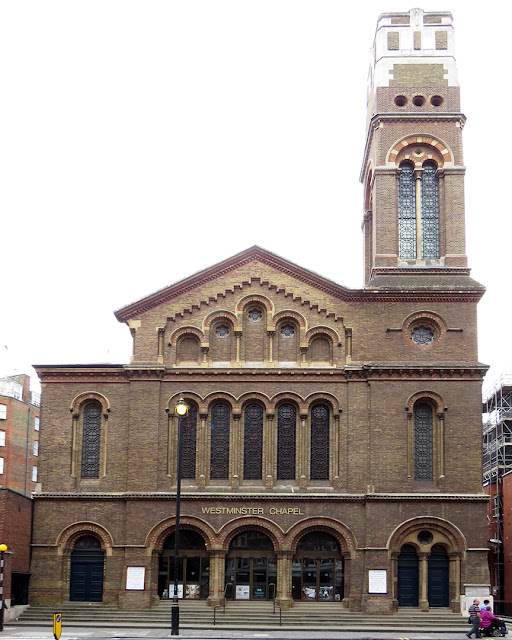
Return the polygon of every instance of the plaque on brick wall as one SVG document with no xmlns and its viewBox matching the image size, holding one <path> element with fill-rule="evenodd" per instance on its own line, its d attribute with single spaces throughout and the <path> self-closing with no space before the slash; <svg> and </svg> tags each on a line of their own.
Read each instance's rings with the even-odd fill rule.
<svg viewBox="0 0 512 640">
<path fill-rule="evenodd" d="M 145 567 L 127 567 L 126 584 L 126 590 L 144 590 L 145 574 Z"/>
<path fill-rule="evenodd" d="M 381 593 L 383 594 L 387 593 L 387 570 L 369 570 L 369 593 Z"/>
</svg>

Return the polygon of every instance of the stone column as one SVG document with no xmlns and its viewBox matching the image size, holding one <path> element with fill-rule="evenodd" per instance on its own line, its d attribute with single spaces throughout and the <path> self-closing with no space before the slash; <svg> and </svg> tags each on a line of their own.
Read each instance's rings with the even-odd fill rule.
<svg viewBox="0 0 512 640">
<path fill-rule="evenodd" d="M 352 328 L 345 327 L 345 346 L 346 356 L 345 354 L 346 362 L 347 364 L 351 363 L 352 357 Z"/>
<path fill-rule="evenodd" d="M 289 610 L 293 605 L 293 600 L 291 596 L 292 550 L 279 550 L 277 553 L 277 597 L 276 601 L 282 610 Z"/>
<path fill-rule="evenodd" d="M 239 458 L 240 454 L 240 435 L 241 413 L 233 413 L 233 419 L 232 423 L 233 427 L 230 434 L 232 455 L 230 456 L 232 461 L 232 473 L 230 483 L 232 489 L 239 489 L 240 485 L 240 462 Z"/>
<path fill-rule="evenodd" d="M 268 361 L 269 365 L 274 365 L 273 360 L 273 350 L 275 331 L 267 331 L 269 342 L 269 357 Z"/>
<path fill-rule="evenodd" d="M 169 411 L 168 416 L 168 440 L 167 463 L 167 475 L 174 483 L 174 473 L 175 467 L 174 463 L 175 453 L 175 447 L 174 437 L 175 429 L 175 417 L 173 413 Z"/>
<path fill-rule="evenodd" d="M 210 572 L 209 595 L 207 601 L 210 606 L 217 606 L 222 603 L 224 595 L 225 563 L 226 552 L 223 550 L 210 550 Z"/>
<path fill-rule="evenodd" d="M 206 411 L 200 410 L 199 414 L 200 418 L 199 436 L 197 441 L 198 447 L 198 453 L 197 457 L 198 463 L 198 475 L 197 480 L 198 488 L 203 489 L 206 487 L 206 476 L 208 472 L 207 459 L 207 419 L 208 415 Z"/>
<path fill-rule="evenodd" d="M 310 439 L 307 421 L 308 415 L 307 413 L 300 413 L 300 428 L 298 440 L 299 446 L 298 445 L 299 461 L 298 467 L 299 479 L 299 489 L 303 490 L 307 489 L 309 476 L 308 469 L 308 454 L 310 450 L 310 445 L 309 447 Z"/>
<path fill-rule="evenodd" d="M 71 467 L 71 476 L 75 478 L 77 474 L 77 470 L 78 444 L 78 426 L 79 414 L 75 413 L 72 417 L 72 444 Z"/>
<path fill-rule="evenodd" d="M 262 459 L 265 476 L 265 488 L 272 489 L 274 485 L 276 461 L 276 451 L 277 439 L 275 436 L 273 425 L 274 413 L 267 413 L 264 435 L 263 460 Z"/>
<path fill-rule="evenodd" d="M 300 365 L 302 368 L 306 368 L 310 365 L 309 364 L 307 360 L 307 356 L 309 345 L 306 343 L 300 346 L 301 357 L 301 361 Z"/>
<path fill-rule="evenodd" d="M 429 611 L 428 592 L 428 553 L 424 552 L 420 552 L 419 554 L 419 607 L 421 611 Z"/>
<path fill-rule="evenodd" d="M 242 331 L 240 330 L 235 330 L 234 332 L 236 339 L 236 354 L 235 367 L 241 367 L 240 355 L 241 349 L 241 341 Z"/>
<path fill-rule="evenodd" d="M 415 182 L 415 189 L 416 211 L 416 258 L 423 258 L 422 251 L 422 230 L 421 207 L 421 192 L 422 170 L 417 168 L 414 172 Z"/>
<path fill-rule="evenodd" d="M 165 328 L 161 327 L 157 327 L 158 335 L 158 340 L 157 357 L 157 361 L 158 363 L 163 364 L 163 354 L 164 336 Z"/>
<path fill-rule="evenodd" d="M 208 359 L 207 359 L 209 351 L 209 345 L 203 344 L 201 346 L 202 358 L 201 367 L 204 368 L 208 367 Z"/>
<path fill-rule="evenodd" d="M 408 411 L 407 418 L 407 458 L 408 478 L 412 479 L 414 472 L 414 444 L 413 440 L 414 436 L 413 429 L 413 413 Z"/>
<path fill-rule="evenodd" d="M 398 611 L 398 601 L 397 597 L 398 593 L 398 560 L 399 552 L 392 552 L 391 557 L 391 576 L 390 583 L 391 587 L 392 607 L 392 612 Z"/>
<path fill-rule="evenodd" d="M 332 473 L 333 481 L 339 480 L 339 468 L 340 446 L 340 416 L 341 415 L 337 414 L 333 416 L 334 440 L 334 450 L 332 456 L 333 463 L 332 468 Z"/>
<path fill-rule="evenodd" d="M 460 553 L 454 552 L 449 553 L 449 570 L 450 592 L 450 605 L 453 612 L 460 612 L 460 600 L 461 570 L 461 558 Z"/>
<path fill-rule="evenodd" d="M 437 414 L 438 424 L 438 455 L 439 471 L 438 473 L 439 479 L 445 479 L 444 468 L 444 413 L 441 412 Z"/>
</svg>

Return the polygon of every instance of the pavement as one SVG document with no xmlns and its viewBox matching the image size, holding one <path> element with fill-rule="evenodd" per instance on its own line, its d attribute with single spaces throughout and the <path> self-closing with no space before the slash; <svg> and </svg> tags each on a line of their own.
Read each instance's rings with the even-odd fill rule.
<svg viewBox="0 0 512 640">
<path fill-rule="evenodd" d="M 309 630 L 302 632 L 298 630 L 294 631 L 208 630 L 181 629 L 179 637 L 189 640 L 322 640 L 463 640 L 467 630 L 443 632 L 423 631 L 419 629 L 413 632 L 379 631 L 358 632 L 341 630 L 337 632 L 315 631 Z M 74 627 L 67 629 L 63 626 L 60 640 L 71 640 L 118 639 L 122 640 L 139 639 L 155 640 L 178 637 L 171 635 L 170 629 L 156 629 L 104 628 Z M 24 626 L 18 623 L 6 625 L 0 635 L 0 640 L 54 640 L 52 624 L 47 627 Z"/>
</svg>

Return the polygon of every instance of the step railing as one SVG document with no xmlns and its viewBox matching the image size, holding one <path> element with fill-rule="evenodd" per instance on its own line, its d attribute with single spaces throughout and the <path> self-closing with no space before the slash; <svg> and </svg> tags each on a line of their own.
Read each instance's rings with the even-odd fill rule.
<svg viewBox="0 0 512 640">
<path fill-rule="evenodd" d="M 224 590 L 223 597 L 221 603 L 214 607 L 213 610 L 213 624 L 215 627 L 216 621 L 216 611 L 217 609 L 222 607 L 223 609 L 223 613 L 225 613 L 226 607 L 227 591 L 229 587 L 233 587 L 232 583 L 227 583 Z"/>
</svg>

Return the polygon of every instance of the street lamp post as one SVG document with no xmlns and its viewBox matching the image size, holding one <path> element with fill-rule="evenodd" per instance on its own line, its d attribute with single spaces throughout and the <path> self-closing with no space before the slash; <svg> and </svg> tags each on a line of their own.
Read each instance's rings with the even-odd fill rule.
<svg viewBox="0 0 512 640">
<path fill-rule="evenodd" d="M 177 448 L 178 452 L 177 459 L 176 505 L 175 522 L 175 536 L 174 559 L 174 588 L 173 601 L 171 613 L 171 635 L 179 635 L 179 610 L 178 589 L 179 567 L 179 537 L 180 517 L 181 495 L 181 473 L 182 451 L 182 429 L 183 431 L 182 419 L 188 415 L 189 407 L 181 396 L 174 408 L 175 414 L 178 418 L 178 429 Z"/>
<path fill-rule="evenodd" d="M 0 544 L 0 631 L 3 631 L 4 611 L 4 598 L 3 589 L 4 567 L 4 555 L 8 548 L 6 544 Z"/>
</svg>

